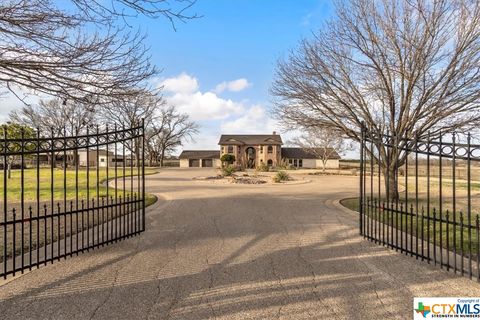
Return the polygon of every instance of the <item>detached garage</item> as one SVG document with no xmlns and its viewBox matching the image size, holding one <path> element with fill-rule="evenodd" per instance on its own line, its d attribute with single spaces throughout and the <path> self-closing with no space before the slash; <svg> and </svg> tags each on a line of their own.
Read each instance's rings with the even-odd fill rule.
<svg viewBox="0 0 480 320">
<path fill-rule="evenodd" d="M 185 150 L 179 155 L 180 162 L 180 166 L 185 168 L 190 167 L 190 168 L 209 167 L 213 168 L 214 167 L 220 167 L 221 163 L 220 162 L 220 152 L 216 150 Z"/>
</svg>

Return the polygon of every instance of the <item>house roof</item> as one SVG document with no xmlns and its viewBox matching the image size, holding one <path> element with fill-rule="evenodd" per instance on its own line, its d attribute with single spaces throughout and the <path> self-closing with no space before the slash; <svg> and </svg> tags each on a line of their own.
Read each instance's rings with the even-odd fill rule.
<svg viewBox="0 0 480 320">
<path fill-rule="evenodd" d="M 212 158 L 219 159 L 220 157 L 220 151 L 216 150 L 185 150 L 180 154 L 179 159 L 195 159 Z"/>
<path fill-rule="evenodd" d="M 296 147 L 287 147 L 281 149 L 281 154 L 282 158 L 286 158 L 309 159 L 321 159 L 325 151 L 329 155 L 328 159 L 340 159 L 339 155 L 333 148 L 328 148 L 325 150 L 322 148 L 313 148 L 309 149 Z"/>
<path fill-rule="evenodd" d="M 242 135 L 231 134 L 226 135 L 221 135 L 218 145 L 252 145 L 273 144 L 279 145 L 283 144 L 282 140 L 280 135 L 276 134 L 260 135 Z"/>
</svg>

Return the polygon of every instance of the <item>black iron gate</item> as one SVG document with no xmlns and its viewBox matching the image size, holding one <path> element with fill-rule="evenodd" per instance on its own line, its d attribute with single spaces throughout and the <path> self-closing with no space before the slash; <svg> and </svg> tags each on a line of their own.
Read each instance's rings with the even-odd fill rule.
<svg viewBox="0 0 480 320">
<path fill-rule="evenodd" d="M 106 127 L 102 129 L 98 127 L 87 129 L 83 133 L 67 134 L 65 129 L 47 133 L 37 132 L 21 127 L 14 134 L 5 125 L 0 143 L 0 160 L 3 176 L 0 203 L 0 246 L 0 276 L 14 275 L 27 269 L 37 268 L 43 265 L 133 236 L 145 230 L 144 137 L 144 124 L 132 128 Z"/>
<path fill-rule="evenodd" d="M 480 192 L 480 145 L 472 144 L 471 134 L 445 134 L 439 131 L 422 136 L 408 137 L 396 137 L 376 133 L 363 128 L 361 143 L 359 216 L 360 234 L 370 240 L 415 258 L 470 277 L 476 276 L 480 282 L 480 237 L 479 232 Z"/>
</svg>

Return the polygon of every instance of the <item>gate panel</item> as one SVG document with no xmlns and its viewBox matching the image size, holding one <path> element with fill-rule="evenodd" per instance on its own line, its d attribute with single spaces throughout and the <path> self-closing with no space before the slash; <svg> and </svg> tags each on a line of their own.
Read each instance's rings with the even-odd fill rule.
<svg viewBox="0 0 480 320">
<path fill-rule="evenodd" d="M 421 136 L 401 137 L 379 134 L 363 128 L 361 137 L 360 166 L 359 231 L 366 239 L 391 248 L 401 253 L 454 272 L 480 280 L 480 231 L 479 226 L 480 198 L 472 196 L 472 191 L 480 186 L 480 145 L 474 145 L 470 134 L 445 134 L 438 131 Z"/>
<path fill-rule="evenodd" d="M 10 132 L 4 127 L 0 147 L 2 169 L 0 227 L 0 276 L 5 277 L 34 268 L 115 242 L 137 234 L 145 230 L 144 135 L 144 124 L 133 128 L 104 127 L 101 131 L 99 127 L 70 135 L 66 134 L 66 130 L 33 133 L 27 128 L 21 128 L 19 132 Z"/>
</svg>

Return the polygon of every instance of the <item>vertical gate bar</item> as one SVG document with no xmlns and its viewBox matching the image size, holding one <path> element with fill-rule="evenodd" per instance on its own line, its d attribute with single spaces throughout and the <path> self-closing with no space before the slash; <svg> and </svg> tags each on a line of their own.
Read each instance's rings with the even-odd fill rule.
<svg viewBox="0 0 480 320">
<path fill-rule="evenodd" d="M 439 216 L 439 243 L 440 263 L 440 267 L 443 268 L 443 239 L 442 241 L 443 235 L 443 221 L 441 213 Z"/>
<path fill-rule="evenodd" d="M 3 144 L 3 214 L 4 212 L 3 226 L 3 276 L 5 280 L 7 277 L 7 266 L 8 246 L 7 235 L 8 237 L 7 228 L 7 220 L 8 214 L 7 216 L 8 204 L 8 184 L 7 180 L 8 170 L 7 166 L 8 156 L 8 143 L 7 139 L 8 137 L 7 128 L 5 125 L 3 128 L 3 137 L 4 135 Z"/>
<path fill-rule="evenodd" d="M 480 236 L 479 221 L 479 217 L 477 213 L 476 218 L 475 226 L 476 228 L 476 233 L 477 255 L 476 263 L 477 269 L 477 282 L 480 282 Z"/>
<path fill-rule="evenodd" d="M 109 228 L 110 221 L 109 216 L 110 207 L 109 204 L 109 186 L 110 182 L 109 177 L 109 136 L 110 136 L 108 124 L 106 126 L 106 236 L 107 240 L 106 243 L 108 244 L 110 239 Z"/>
<path fill-rule="evenodd" d="M 463 217 L 463 213 L 464 212 L 460 211 L 460 248 L 461 260 L 460 259 L 461 267 L 461 275 L 464 276 L 464 257 L 463 242 L 464 224 Z"/>
<path fill-rule="evenodd" d="M 421 211 L 421 258 L 422 262 L 424 259 L 424 218 L 425 218 L 424 214 L 425 214 L 424 210 L 424 206 L 422 204 Z"/>
<path fill-rule="evenodd" d="M 398 244 L 394 243 L 394 205 L 393 198 L 390 204 L 391 220 L 391 245 L 392 249 L 396 247 L 396 245 Z"/>
<path fill-rule="evenodd" d="M 20 249 L 21 257 L 21 272 L 23 275 L 25 264 L 24 257 L 25 255 L 24 250 L 25 242 L 24 244 L 25 215 L 25 211 L 24 196 L 25 192 L 24 187 L 24 164 L 25 142 L 25 134 L 23 126 L 20 128 L 21 134 L 20 154 L 21 162 L 21 176 L 20 181 L 21 179 L 21 251 Z"/>
<path fill-rule="evenodd" d="M 437 222 L 436 213 L 436 209 L 434 206 L 433 211 L 433 255 L 434 265 L 438 264 L 437 263 L 436 252 L 436 220 Z M 430 153 L 430 150 L 429 151 Z"/>
<path fill-rule="evenodd" d="M 441 130 L 439 133 L 439 209 L 440 233 L 439 239 L 440 259 L 440 267 L 443 268 L 443 238 L 442 227 L 443 221 L 442 223 L 443 217 L 443 194 L 442 190 L 443 184 L 442 177 L 443 173 L 442 166 L 442 161 L 443 149 L 442 140 L 443 138 Z"/>
<path fill-rule="evenodd" d="M 404 234 L 403 225 L 403 204 L 404 203 L 400 202 L 400 212 L 399 210 L 400 218 L 400 249 L 402 254 L 404 249 L 403 242 L 403 232 Z M 397 228 L 398 230 L 398 225 Z"/>
<path fill-rule="evenodd" d="M 99 126 L 97 123 L 96 128 L 96 157 L 95 161 L 96 165 L 96 190 L 97 208 L 96 212 L 97 218 L 97 247 L 99 247 L 100 243 L 100 212 L 98 208 L 99 208 L 100 204 L 100 194 L 99 196 L 100 190 L 99 192 L 100 186 L 100 174 L 99 167 L 100 163 L 99 154 L 99 147 L 100 141 L 99 130 Z M 102 229 L 103 227 L 103 214 L 102 216 Z"/>
<path fill-rule="evenodd" d="M 78 135 L 78 128 L 79 127 L 75 128 L 75 147 L 74 151 L 75 159 L 75 203 L 76 211 L 75 209 L 76 230 L 75 234 L 76 240 L 76 254 L 78 257 L 79 251 L 79 197 L 79 182 L 78 178 L 79 172 L 79 157 L 78 150 L 79 152 Z"/>
<path fill-rule="evenodd" d="M 15 276 L 16 272 L 16 226 L 17 222 L 16 215 L 16 209 L 14 208 L 12 209 L 13 217 L 12 225 L 13 231 L 12 229 L 13 235 L 13 241 L 12 252 L 13 276 Z"/>
<path fill-rule="evenodd" d="M 142 231 L 145 231 L 145 215 L 146 205 L 145 186 L 145 122 L 143 118 L 142 120 Z"/>
<path fill-rule="evenodd" d="M 37 223 L 36 225 L 37 229 L 36 240 L 36 265 L 38 269 L 40 266 L 40 233 L 40 129 L 37 128 L 36 135 L 36 211 Z"/>
<path fill-rule="evenodd" d="M 110 218 L 110 242 L 112 242 L 115 240 L 114 235 L 115 230 L 114 227 L 114 216 L 113 218 L 114 212 L 114 208 L 116 204 L 115 204 L 113 196 L 111 194 L 110 199 L 110 205 L 111 209 Z"/>
<path fill-rule="evenodd" d="M 450 225 L 449 216 L 449 211 L 447 208 L 446 215 L 446 233 L 447 237 L 446 238 L 446 251 L 447 259 L 446 263 L 447 271 L 449 271 L 450 267 L 450 262 L 449 255 L 450 257 L 449 239 L 450 236 L 449 231 L 449 223 Z"/>
<path fill-rule="evenodd" d="M 410 215 L 409 213 L 410 219 L 410 255 L 412 258 L 414 253 L 413 248 L 413 222 L 414 218 L 413 211 L 413 203 L 410 203 Z"/>
<path fill-rule="evenodd" d="M 125 205 L 126 199 L 126 163 L 125 165 L 126 159 L 126 150 L 125 146 L 126 140 L 125 142 L 126 131 L 125 124 L 122 124 L 122 155 L 123 159 L 122 164 L 123 187 L 122 185 L 123 192 L 122 190 L 123 198 L 123 209 L 122 222 L 123 220 L 122 226 L 123 224 L 122 233 L 122 237 L 123 239 L 126 235 L 126 214 L 128 213 L 126 210 L 126 203 Z"/>
<path fill-rule="evenodd" d="M 60 261 L 61 253 L 61 212 L 61 208 L 60 203 L 57 202 L 57 209 L 58 213 L 57 220 L 57 260 Z"/>
<path fill-rule="evenodd" d="M 383 211 L 380 210 L 381 200 L 381 158 L 382 160 L 381 155 L 380 149 L 381 145 L 378 141 L 376 141 L 377 145 L 378 159 L 378 198 L 379 214 L 380 212 L 382 219 L 382 226 L 381 224 L 382 232 L 382 245 L 385 245 L 385 239 L 384 234 L 385 236 L 385 222 L 384 215 Z"/>
<path fill-rule="evenodd" d="M 120 193 L 118 203 L 119 201 L 118 208 L 119 206 L 118 210 L 119 214 L 118 220 L 119 228 L 118 226 L 119 231 L 118 233 L 118 237 L 120 241 L 123 240 L 121 233 L 122 227 L 121 222 L 122 224 L 122 216 L 124 212 L 122 211 L 123 207 L 122 202 L 123 204 L 124 198 L 123 200 L 122 193 L 121 195 Z"/>
<path fill-rule="evenodd" d="M 410 143 L 408 136 L 404 138 L 406 142 L 405 145 L 405 172 L 404 170 L 405 178 L 405 230 L 409 229 L 408 228 L 409 215 L 408 214 L 408 203 L 409 205 L 408 196 L 408 167 L 409 145 L 409 141 Z M 405 254 L 408 255 L 408 234 L 406 231 L 405 236 Z M 410 230 L 410 234 L 412 232 L 411 228 Z M 411 221 L 411 216 L 410 219 Z"/>
<path fill-rule="evenodd" d="M 370 168 L 370 178 L 369 176 L 370 182 L 369 184 L 370 188 L 370 194 L 369 196 L 370 200 L 370 204 L 372 207 L 371 209 L 373 209 L 373 153 L 372 140 L 370 142 L 369 154 Z M 376 227 L 375 210 L 370 210 L 372 215 L 372 235 L 375 242 L 376 243 L 377 243 L 376 232 Z"/>
<path fill-rule="evenodd" d="M 92 225 L 91 232 L 92 230 L 91 243 L 89 243 L 89 247 L 91 247 L 93 251 L 95 248 L 95 226 L 96 228 L 95 219 L 95 207 L 96 209 L 95 201 L 95 197 L 92 197 L 91 202 L 92 202 L 91 207 Z M 97 205 L 98 207 L 98 204 Z"/>
<path fill-rule="evenodd" d="M 87 252 L 89 252 L 90 246 L 90 149 L 90 137 L 89 126 L 87 126 L 86 131 L 86 182 L 87 186 L 86 191 L 86 213 L 87 219 L 86 228 L 86 236 Z M 83 229 L 82 232 L 83 234 Z"/>
<path fill-rule="evenodd" d="M 418 134 L 416 134 L 415 141 L 415 209 L 416 229 L 416 248 L 415 250 L 416 254 L 416 258 L 417 260 L 419 256 L 418 254 L 419 236 L 418 232 L 419 216 L 419 201 L 418 192 L 419 190 L 418 183 Z"/>
<path fill-rule="evenodd" d="M 130 128 L 130 133 L 129 131 L 130 137 L 130 202 L 131 200 L 130 207 L 130 219 L 129 230 L 129 234 L 132 235 L 134 230 L 134 222 L 135 214 L 133 210 L 134 206 L 133 202 L 134 188 L 134 173 L 133 169 L 134 167 L 133 163 L 134 155 L 134 135 L 132 130 L 134 129 Z"/>
<path fill-rule="evenodd" d="M 453 244 L 454 272 L 455 274 L 457 271 L 457 258 L 456 253 L 457 249 L 456 248 L 457 244 L 456 233 L 456 222 L 457 224 L 456 217 L 456 140 L 455 142 L 456 137 L 456 133 L 454 132 L 453 131 L 452 138 L 452 152 L 453 150 L 452 157 L 452 196 L 453 204 L 452 202 L 453 226 Z"/>
<path fill-rule="evenodd" d="M 430 263 L 430 211 L 430 155 L 431 141 L 431 137 L 430 132 L 428 132 L 427 149 L 427 245 L 427 262 Z"/>
<path fill-rule="evenodd" d="M 63 194 L 63 202 L 64 202 L 63 206 L 64 226 L 64 257 L 66 260 L 67 256 L 67 164 L 68 166 L 67 159 L 67 135 L 66 128 L 64 125 L 63 132 L 63 189 L 64 187 Z M 70 240 L 72 236 L 70 233 Z"/>
<path fill-rule="evenodd" d="M 393 179 L 394 183 L 395 199 L 395 249 L 398 253 L 399 243 L 398 238 L 399 224 L 399 215 L 398 208 L 399 210 L 398 203 L 399 199 L 398 188 L 398 160 L 399 156 L 398 151 L 398 136 L 399 135 L 395 134 L 394 139 L 394 160 L 395 158 L 394 167 L 394 175 Z"/>
<path fill-rule="evenodd" d="M 55 136 L 53 127 L 52 129 L 51 127 L 51 155 L 50 178 L 50 194 L 51 192 L 50 199 L 50 209 L 51 239 L 51 262 L 53 265 L 54 259 L 54 255 L 53 257 L 54 252 L 53 248 L 54 248 L 54 207 L 55 207 L 54 202 L 54 179 L 55 159 L 56 155 L 55 154 L 55 143 L 54 136 Z"/>
<path fill-rule="evenodd" d="M 85 216 L 85 202 L 83 198 L 81 200 L 81 252 L 83 253 L 85 248 L 85 244 L 84 240 L 85 240 L 84 234 L 85 226 L 85 220 L 84 222 Z"/>
<path fill-rule="evenodd" d="M 47 204 L 44 204 L 43 208 L 44 210 L 44 264 L 47 265 L 48 259 L 47 253 L 48 253 L 47 249 L 48 245 L 48 229 L 47 225 L 48 225 L 47 215 L 48 209 Z"/>
<path fill-rule="evenodd" d="M 140 228 L 140 223 L 141 215 L 139 211 L 140 209 L 140 205 L 139 201 L 141 200 L 140 187 L 141 182 L 140 180 L 141 162 L 140 164 L 141 158 L 140 150 L 141 146 L 141 142 L 140 141 L 141 137 L 140 134 L 141 130 L 140 128 L 136 130 L 139 133 L 138 138 L 138 144 L 137 149 L 138 149 L 137 170 L 137 190 L 136 217 L 136 232 L 139 232 Z"/>
<path fill-rule="evenodd" d="M 72 257 L 73 251 L 73 215 L 73 201 L 70 201 L 70 211 L 69 215 L 70 219 L 70 249 L 69 253 L 70 257 Z"/>
<path fill-rule="evenodd" d="M 31 271 L 32 267 L 32 248 L 33 250 L 32 243 L 32 208 L 33 207 L 29 206 L 29 220 L 28 218 L 29 224 L 29 271 Z"/>
<path fill-rule="evenodd" d="M 436 218 L 436 208 L 433 208 L 433 258 L 435 266 L 437 262 L 436 255 Z"/>
<path fill-rule="evenodd" d="M 115 191 L 114 189 L 115 201 L 115 210 L 114 229 L 114 235 L 116 242 L 118 238 L 118 200 L 118 153 L 117 148 L 118 148 L 117 144 L 118 138 L 118 128 L 116 122 L 114 128 L 115 132 L 114 137 L 115 137 L 114 148 L 114 160 L 115 158 L 114 165 L 114 185 Z"/>
<path fill-rule="evenodd" d="M 105 232 L 104 234 L 105 228 L 105 223 L 106 225 L 105 218 L 105 197 L 102 197 L 101 203 L 102 209 L 101 208 L 102 220 L 102 239 L 101 243 L 103 247 L 105 244 Z"/>
<path fill-rule="evenodd" d="M 467 217 L 468 233 L 468 237 L 469 267 L 469 278 L 472 279 L 472 245 L 471 222 L 471 135 L 472 134 L 468 133 L 467 138 Z"/>
</svg>

